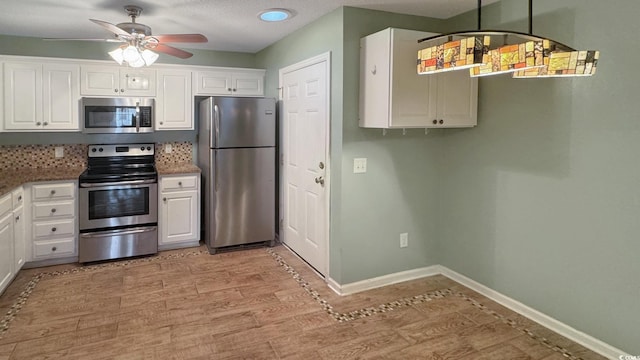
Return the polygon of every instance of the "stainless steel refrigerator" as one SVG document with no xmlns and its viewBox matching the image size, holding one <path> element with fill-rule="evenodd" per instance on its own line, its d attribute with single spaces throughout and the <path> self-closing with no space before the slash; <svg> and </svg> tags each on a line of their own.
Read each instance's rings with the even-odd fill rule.
<svg viewBox="0 0 640 360">
<path fill-rule="evenodd" d="M 202 171 L 202 184 L 204 240 L 210 253 L 214 253 L 221 248 L 237 245 L 269 242 L 272 246 L 275 240 L 276 136 L 275 99 L 259 98 L 209 97 L 199 102 L 198 147 L 198 163 Z"/>
</svg>

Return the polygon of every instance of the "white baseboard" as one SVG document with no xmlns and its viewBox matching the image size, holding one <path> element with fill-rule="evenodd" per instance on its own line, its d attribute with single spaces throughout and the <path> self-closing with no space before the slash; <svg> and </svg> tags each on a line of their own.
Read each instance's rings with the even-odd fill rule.
<svg viewBox="0 0 640 360">
<path fill-rule="evenodd" d="M 427 267 L 395 273 L 342 285 L 331 278 L 327 278 L 327 285 L 335 292 L 340 295 L 348 295 L 397 283 L 440 274 L 445 276 L 477 292 L 515 312 L 532 320 L 561 335 L 609 359 L 618 359 L 628 354 L 604 342 L 571 327 L 545 314 L 507 296 L 446 267 L 441 265 L 435 265 Z"/>
<path fill-rule="evenodd" d="M 435 265 L 391 274 L 343 285 L 338 284 L 337 282 L 330 278 L 327 280 L 328 286 L 338 294 L 341 295 L 348 295 L 397 283 L 439 274 L 439 266 Z"/>
</svg>

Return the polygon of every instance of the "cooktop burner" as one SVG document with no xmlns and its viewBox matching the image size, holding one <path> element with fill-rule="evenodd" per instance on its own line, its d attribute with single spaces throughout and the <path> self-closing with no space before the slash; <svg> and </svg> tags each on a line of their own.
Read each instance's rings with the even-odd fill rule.
<svg viewBox="0 0 640 360">
<path fill-rule="evenodd" d="M 80 181 L 87 183 L 142 180 L 149 179 L 157 179 L 157 172 L 155 166 L 154 150 L 155 148 L 154 144 L 118 144 L 116 145 L 90 145 L 88 151 L 88 167 L 80 176 Z"/>
</svg>

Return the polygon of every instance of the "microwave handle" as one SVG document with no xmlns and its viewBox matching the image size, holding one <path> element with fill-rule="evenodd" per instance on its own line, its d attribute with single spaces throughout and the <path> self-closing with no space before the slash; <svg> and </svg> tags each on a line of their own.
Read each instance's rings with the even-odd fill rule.
<svg viewBox="0 0 640 360">
<path fill-rule="evenodd" d="M 136 111 L 135 115 L 136 127 L 136 132 L 140 133 L 140 111 L 139 102 L 140 101 L 136 102 Z"/>
</svg>

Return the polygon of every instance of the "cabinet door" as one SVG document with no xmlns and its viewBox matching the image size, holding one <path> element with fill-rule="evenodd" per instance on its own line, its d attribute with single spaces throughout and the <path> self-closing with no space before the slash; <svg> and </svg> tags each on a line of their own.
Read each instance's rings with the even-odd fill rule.
<svg viewBox="0 0 640 360">
<path fill-rule="evenodd" d="M 198 221 L 198 191 L 182 191 L 180 192 L 167 192 L 162 194 L 162 200 L 160 203 L 161 221 L 160 230 L 161 228 L 159 246 L 167 245 L 198 240 L 199 236 Z"/>
<path fill-rule="evenodd" d="M 120 95 L 119 81 L 120 75 L 119 68 L 106 66 L 94 65 L 81 66 L 81 95 L 114 96 Z"/>
<path fill-rule="evenodd" d="M 477 99 L 478 87 L 477 78 L 471 78 L 467 71 L 462 70 L 460 71 L 454 71 L 436 75 L 426 75 L 429 76 L 436 76 L 437 80 L 437 111 L 438 127 L 468 127 L 477 125 Z"/>
<path fill-rule="evenodd" d="M 194 87 L 194 95 L 227 95 L 231 94 L 232 86 L 231 72 L 219 71 L 201 71 L 194 73 L 195 82 Z"/>
<path fill-rule="evenodd" d="M 191 96 L 192 80 L 190 71 L 175 70 L 158 70 L 157 75 L 158 79 L 156 109 L 156 130 L 194 130 L 194 122 L 192 114 L 193 102 L 193 97 Z"/>
<path fill-rule="evenodd" d="M 4 291 L 13 278 L 14 272 L 13 268 L 14 266 L 14 255 L 13 244 L 14 240 L 13 235 L 13 214 L 9 214 L 0 219 L 0 294 Z"/>
<path fill-rule="evenodd" d="M 43 71 L 43 78 L 44 82 L 43 87 L 43 130 L 79 130 L 78 114 L 79 110 L 79 74 L 80 70 L 78 65 L 56 64 L 44 64 Z"/>
<path fill-rule="evenodd" d="M 8 63 L 4 63 L 4 128 L 7 130 L 25 130 L 40 129 L 42 126 L 42 65 L 38 64 L 24 63 Z"/>
<path fill-rule="evenodd" d="M 14 240 L 14 271 L 16 272 L 20 270 L 25 263 L 26 251 L 25 245 L 26 241 L 25 236 L 25 221 L 23 215 L 23 207 L 19 207 L 13 211 L 14 230 L 13 234 Z"/>
<path fill-rule="evenodd" d="M 151 69 L 128 69 L 120 71 L 119 94 L 123 96 L 156 96 L 156 71 Z"/>
<path fill-rule="evenodd" d="M 238 96 L 264 96 L 263 81 L 264 74 L 260 73 L 248 72 L 246 73 L 236 73 L 232 74 L 231 85 L 231 91 L 233 95 Z"/>
</svg>

